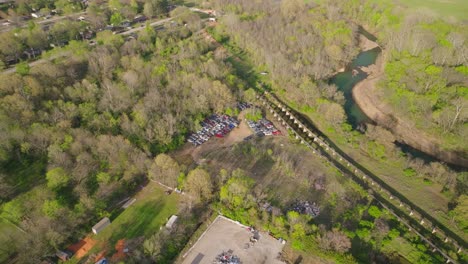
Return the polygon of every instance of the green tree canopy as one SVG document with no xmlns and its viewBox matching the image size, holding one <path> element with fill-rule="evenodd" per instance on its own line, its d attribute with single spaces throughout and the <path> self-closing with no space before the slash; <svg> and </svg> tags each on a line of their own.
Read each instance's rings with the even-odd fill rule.
<svg viewBox="0 0 468 264">
<path fill-rule="evenodd" d="M 186 189 L 188 193 L 192 196 L 198 201 L 206 201 L 210 199 L 212 195 L 212 185 L 209 173 L 203 169 L 197 168 L 191 171 L 190 171 L 187 177 L 186 185 Z"/>
<path fill-rule="evenodd" d="M 60 167 L 58 167 L 48 171 L 46 175 L 47 182 L 47 186 L 52 189 L 57 189 L 61 188 L 65 186 L 69 183 L 70 179 L 70 177 L 64 169 Z"/>
<path fill-rule="evenodd" d="M 253 200 L 253 196 L 251 194 L 251 190 L 254 184 L 254 180 L 247 176 L 245 174 L 242 170 L 238 169 L 233 172 L 231 177 L 224 186 L 221 187 L 220 194 L 220 199 L 225 205 L 234 210 L 240 208 L 247 209 L 250 207 Z"/>
<path fill-rule="evenodd" d="M 456 222 L 461 229 L 465 231 L 463 232 L 468 232 L 468 195 L 462 194 L 457 200 L 457 205 L 450 213 L 450 214 Z"/>
</svg>

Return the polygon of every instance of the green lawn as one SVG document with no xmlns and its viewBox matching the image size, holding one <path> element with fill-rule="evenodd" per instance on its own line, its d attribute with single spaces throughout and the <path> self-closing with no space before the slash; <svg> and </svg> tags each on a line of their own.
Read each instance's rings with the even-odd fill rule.
<svg viewBox="0 0 468 264">
<path fill-rule="evenodd" d="M 23 157 L 22 162 L 14 159 L 8 161 L 1 165 L 0 173 L 7 175 L 6 179 L 10 185 L 15 186 L 15 193 L 17 194 L 29 191 L 33 187 L 38 185 L 43 182 L 44 182 L 45 178 L 46 161 L 44 158 L 40 159 L 35 158 L 31 157 Z"/>
<path fill-rule="evenodd" d="M 100 233 L 93 238 L 99 242 L 103 242 L 107 244 L 112 248 L 119 239 L 129 239 L 141 236 L 150 236 L 159 230 L 160 226 L 164 225 L 170 216 L 178 213 L 178 194 L 174 193 L 170 195 L 166 195 L 164 190 L 158 185 L 151 182 L 135 197 L 138 200 L 114 219 L 111 219 L 111 224 Z"/>
<path fill-rule="evenodd" d="M 11 243 L 12 238 L 20 236 L 24 234 L 11 224 L 3 219 L 0 218 L 0 263 L 7 263 L 7 259 L 10 252 L 12 252 Z"/>
<path fill-rule="evenodd" d="M 445 18 L 453 17 L 459 20 L 467 20 L 468 18 L 467 13 L 468 15 L 468 1 L 464 0 L 395 0 L 396 4 L 400 5 L 404 7 L 407 7 L 412 10 L 417 10 L 426 9 L 430 10 L 439 15 Z"/>
</svg>

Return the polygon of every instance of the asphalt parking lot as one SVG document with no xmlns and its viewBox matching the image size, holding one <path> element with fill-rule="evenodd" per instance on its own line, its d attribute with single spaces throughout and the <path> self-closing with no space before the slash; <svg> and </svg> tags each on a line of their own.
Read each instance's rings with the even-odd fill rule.
<svg viewBox="0 0 468 264">
<path fill-rule="evenodd" d="M 207 230 L 188 253 L 182 262 L 184 264 L 212 264 L 216 257 L 224 251 L 232 250 L 232 254 L 238 256 L 241 262 L 245 264 L 253 263 L 258 264 L 280 264 L 285 263 L 277 259 L 284 245 L 276 239 L 270 236 L 266 233 L 261 232 L 259 240 L 252 245 L 249 242 L 253 234 L 248 228 L 223 217 L 219 216 L 210 226 Z M 247 244 L 251 245 L 247 248 Z"/>
</svg>

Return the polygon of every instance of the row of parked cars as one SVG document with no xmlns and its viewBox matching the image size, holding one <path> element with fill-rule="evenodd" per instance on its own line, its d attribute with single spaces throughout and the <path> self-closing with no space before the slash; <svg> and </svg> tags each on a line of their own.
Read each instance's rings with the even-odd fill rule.
<svg viewBox="0 0 468 264">
<path fill-rule="evenodd" d="M 188 141 L 196 146 L 198 146 L 209 140 L 213 136 L 220 138 L 224 137 L 226 135 L 233 129 L 239 125 L 239 121 L 235 118 L 227 115 L 221 115 L 213 114 L 200 123 L 202 127 L 202 129 L 192 134 L 188 137 Z"/>
<path fill-rule="evenodd" d="M 253 130 L 256 135 L 261 137 L 262 136 L 281 135 L 281 132 L 277 129 L 274 126 L 270 121 L 264 118 L 262 118 L 257 122 L 251 121 L 247 121 L 249 127 Z"/>
</svg>

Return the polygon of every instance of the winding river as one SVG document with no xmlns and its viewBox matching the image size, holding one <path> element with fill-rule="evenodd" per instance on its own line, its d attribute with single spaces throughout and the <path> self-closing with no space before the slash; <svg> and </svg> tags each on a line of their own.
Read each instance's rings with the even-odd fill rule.
<svg viewBox="0 0 468 264">
<path fill-rule="evenodd" d="M 330 79 L 330 83 L 335 84 L 339 90 L 343 92 L 345 97 L 345 101 L 344 108 L 347 115 L 348 122 L 356 129 L 360 125 L 364 123 L 370 123 L 372 122 L 361 110 L 356 104 L 352 96 L 352 88 L 359 82 L 367 78 L 368 74 L 362 71 L 358 71 L 357 74 L 353 74 L 353 70 L 358 67 L 371 65 L 375 63 L 377 58 L 381 51 L 380 48 L 375 48 L 367 51 L 361 52 L 352 62 L 348 67 L 346 71 L 339 73 Z"/>
<path fill-rule="evenodd" d="M 378 57 L 382 50 L 378 47 L 373 49 L 361 52 L 358 55 L 344 71 L 337 74 L 330 79 L 329 82 L 336 85 L 338 89 L 343 92 L 345 99 L 344 109 L 347 116 L 348 123 L 352 125 L 353 129 L 361 132 L 364 130 L 365 124 L 375 124 L 375 122 L 366 115 L 356 103 L 353 98 L 352 91 L 356 84 L 368 77 L 367 73 L 359 69 L 361 67 L 366 67 L 375 64 Z M 394 143 L 400 148 L 402 152 L 413 157 L 419 158 L 427 163 L 435 161 L 439 161 L 444 162 L 433 155 L 426 153 L 400 141 Z M 372 41 L 377 40 L 374 36 L 367 32 L 362 27 L 359 32 Z M 450 165 L 451 168 L 458 171 L 467 169 L 459 165 Z"/>
</svg>

